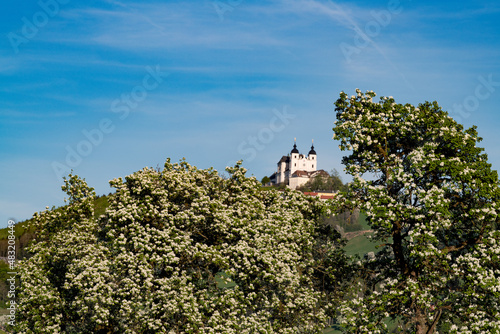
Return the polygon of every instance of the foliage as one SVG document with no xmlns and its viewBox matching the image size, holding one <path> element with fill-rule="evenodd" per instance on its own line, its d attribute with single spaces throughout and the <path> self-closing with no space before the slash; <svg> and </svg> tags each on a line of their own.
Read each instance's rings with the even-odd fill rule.
<svg viewBox="0 0 500 334">
<path fill-rule="evenodd" d="M 96 233 L 97 225 L 93 217 L 93 189 L 89 187 L 75 175 L 70 174 L 63 187 L 70 197 L 69 205 L 59 208 L 47 209 L 43 212 L 34 214 L 31 228 L 36 230 L 36 242 L 28 249 L 33 256 L 19 263 L 20 282 L 18 297 L 18 308 L 16 316 L 16 332 L 32 333 L 91 332 L 92 327 L 91 323 L 86 323 L 89 319 L 84 316 L 80 320 L 77 308 L 82 306 L 76 296 L 80 293 L 70 285 L 73 277 L 84 272 L 83 266 L 93 267 L 90 263 L 97 263 L 103 259 L 106 249 L 97 243 Z M 87 287 L 92 283 L 88 282 Z"/>
<path fill-rule="evenodd" d="M 261 181 L 262 185 L 266 185 L 266 184 L 270 183 L 271 180 L 270 179 L 268 176 L 264 176 Z"/>
<path fill-rule="evenodd" d="M 11 277 L 7 273 L 11 271 L 8 264 L 4 261 L 0 261 L 0 306 L 1 308 L 5 308 L 8 306 L 6 302 L 10 299 L 8 299 L 8 294 L 9 288 L 7 279 Z"/>
<path fill-rule="evenodd" d="M 349 97 L 342 92 L 336 103 L 337 118 L 334 129 L 334 138 L 341 140 L 341 150 L 352 150 L 351 154 L 343 159 L 347 172 L 355 178 L 344 198 L 345 205 L 359 208 L 366 212 L 370 226 L 374 231 L 373 238 L 384 246 L 374 258 L 364 262 L 365 281 L 342 306 L 344 327 L 347 332 L 366 333 L 387 333 L 384 319 L 389 318 L 401 320 L 400 330 L 415 333 L 433 333 L 439 328 L 450 333 L 498 333 L 500 329 L 500 234 L 493 227 L 498 220 L 500 190 L 497 173 L 492 171 L 482 148 L 475 146 L 481 139 L 474 127 L 465 130 L 435 103 L 426 102 L 417 106 L 397 104 L 392 97 L 383 97 L 378 104 L 372 101 L 376 94 L 370 91 L 363 94 L 357 89 L 357 95 Z"/>
<path fill-rule="evenodd" d="M 146 168 L 126 177 L 109 181 L 116 191 L 109 201 L 105 214 L 95 219 L 93 209 L 94 191 L 76 176 L 70 175 L 64 188 L 70 195 L 69 205 L 62 210 L 47 210 L 35 216 L 39 239 L 30 249 L 34 256 L 20 263 L 21 278 L 17 332 L 24 333 L 275 333 L 320 333 L 329 315 L 334 314 L 332 298 L 341 297 L 341 286 L 350 269 L 336 233 L 318 223 L 327 208 L 326 203 L 294 191 L 261 191 L 260 183 L 254 178 L 245 177 L 246 170 L 239 165 L 227 169 L 230 175 L 227 179 L 221 178 L 214 169 L 200 170 L 184 162 L 172 165 L 168 159 L 162 171 Z M 222 279 L 230 285 L 220 284 Z"/>
<path fill-rule="evenodd" d="M 275 190 L 282 191 L 289 188 L 287 186 L 285 183 L 281 183 L 279 184 L 272 184 L 268 186 L 261 186 L 261 188 L 260 189 L 265 191 L 270 190 Z"/>
<path fill-rule="evenodd" d="M 297 188 L 298 190 L 311 192 L 312 191 L 319 192 L 323 191 L 330 192 L 342 191 L 346 189 L 339 174 L 334 168 L 328 176 L 320 175 L 313 178 L 303 185 Z"/>
</svg>

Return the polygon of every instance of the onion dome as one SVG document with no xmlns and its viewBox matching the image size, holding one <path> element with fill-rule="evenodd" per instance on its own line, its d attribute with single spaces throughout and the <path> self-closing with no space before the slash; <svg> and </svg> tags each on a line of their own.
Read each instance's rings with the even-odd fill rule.
<svg viewBox="0 0 500 334">
<path fill-rule="evenodd" d="M 313 154 L 316 155 L 316 151 L 314 149 L 314 144 L 312 144 L 311 149 L 309 152 L 309 155 Z"/>
<path fill-rule="evenodd" d="M 297 153 L 298 154 L 299 152 L 296 145 L 296 137 L 294 140 L 294 144 L 293 148 L 291 152 L 293 155 L 293 153 Z"/>
</svg>

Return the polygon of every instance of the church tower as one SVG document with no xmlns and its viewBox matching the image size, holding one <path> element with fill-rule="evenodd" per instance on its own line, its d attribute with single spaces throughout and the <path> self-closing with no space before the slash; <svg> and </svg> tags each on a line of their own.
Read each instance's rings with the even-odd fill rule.
<svg viewBox="0 0 500 334">
<path fill-rule="evenodd" d="M 315 150 L 314 149 L 314 140 L 312 140 L 312 145 L 310 150 L 308 154 L 308 160 L 310 160 L 311 164 L 311 169 L 313 170 L 317 170 L 317 155 Z"/>
<path fill-rule="evenodd" d="M 277 167 L 277 171 L 270 176 L 272 184 L 280 184 L 284 183 L 294 189 L 298 186 L 307 182 L 308 179 L 315 176 L 319 172 L 324 173 L 326 172 L 317 169 L 317 154 L 314 148 L 314 140 L 307 156 L 300 154 L 296 144 L 296 138 L 294 138 L 294 144 L 292 149 L 288 155 L 282 157 L 278 162 Z"/>
<path fill-rule="evenodd" d="M 294 143 L 293 148 L 290 154 L 290 160 L 288 168 L 289 171 L 287 179 L 288 178 L 298 169 L 298 164 L 300 165 L 299 161 L 301 156 L 297 148 L 296 142 L 296 138 L 294 138 Z"/>
</svg>

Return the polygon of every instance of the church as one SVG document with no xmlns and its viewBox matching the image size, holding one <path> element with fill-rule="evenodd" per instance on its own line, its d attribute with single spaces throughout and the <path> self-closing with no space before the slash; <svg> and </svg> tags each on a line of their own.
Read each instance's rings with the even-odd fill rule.
<svg viewBox="0 0 500 334">
<path fill-rule="evenodd" d="M 275 185 L 284 184 L 290 188 L 294 189 L 308 182 L 312 178 L 321 175 L 328 176 L 328 173 L 323 170 L 317 170 L 317 155 L 314 149 L 314 141 L 307 156 L 300 154 L 296 144 L 296 138 L 293 147 L 290 153 L 279 160 L 277 164 L 277 172 L 275 172 L 270 176 L 271 184 Z"/>
</svg>

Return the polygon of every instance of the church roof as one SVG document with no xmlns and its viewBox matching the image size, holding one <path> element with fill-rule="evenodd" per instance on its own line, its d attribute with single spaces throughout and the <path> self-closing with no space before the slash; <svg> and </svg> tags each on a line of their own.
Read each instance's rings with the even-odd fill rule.
<svg viewBox="0 0 500 334">
<path fill-rule="evenodd" d="M 292 177 L 301 177 L 305 176 L 309 177 L 310 173 L 310 172 L 302 170 L 296 170 L 292 175 Z"/>
<path fill-rule="evenodd" d="M 291 153 L 299 153 L 298 149 L 297 148 L 296 144 L 295 142 L 292 150 Z"/>
<path fill-rule="evenodd" d="M 296 170 L 292 175 L 292 177 L 308 177 L 310 178 L 318 176 L 329 176 L 329 175 L 326 171 L 322 170 L 312 171 Z"/>
<path fill-rule="evenodd" d="M 282 157 L 278 163 L 279 164 L 283 162 L 287 163 L 288 162 L 290 161 L 290 157 L 288 156 L 282 156 Z"/>
<path fill-rule="evenodd" d="M 309 155 L 313 154 L 316 155 L 316 151 L 314 149 L 314 145 L 312 145 L 311 148 L 310 152 L 309 150 Z"/>
</svg>

